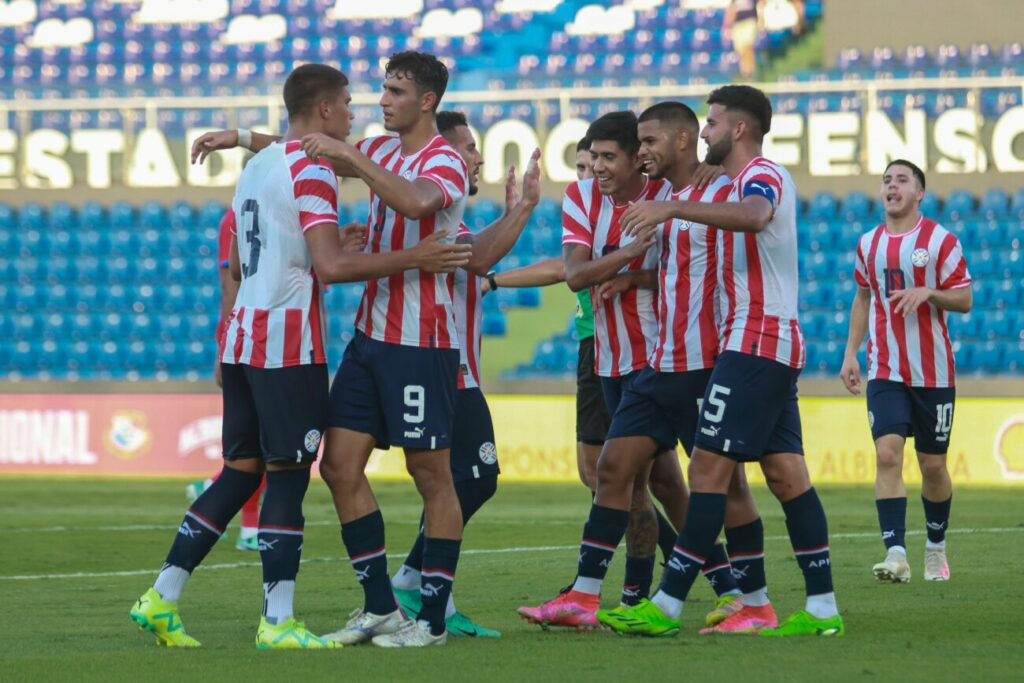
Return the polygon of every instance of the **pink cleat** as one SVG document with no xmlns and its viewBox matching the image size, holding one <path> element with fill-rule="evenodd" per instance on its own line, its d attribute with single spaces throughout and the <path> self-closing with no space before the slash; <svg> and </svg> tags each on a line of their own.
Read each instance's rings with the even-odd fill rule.
<svg viewBox="0 0 1024 683">
<path fill-rule="evenodd" d="M 758 634 L 762 629 L 776 628 L 778 624 L 778 619 L 771 604 L 757 607 L 744 605 L 740 610 L 713 627 L 705 628 L 700 631 L 701 635 L 722 634 Z"/>
<path fill-rule="evenodd" d="M 600 608 L 600 600 L 599 596 L 571 590 L 537 607 L 521 607 L 517 609 L 517 613 L 528 622 L 539 625 L 545 629 L 549 626 L 561 626 L 585 630 L 601 628 L 596 618 L 596 613 Z"/>
</svg>

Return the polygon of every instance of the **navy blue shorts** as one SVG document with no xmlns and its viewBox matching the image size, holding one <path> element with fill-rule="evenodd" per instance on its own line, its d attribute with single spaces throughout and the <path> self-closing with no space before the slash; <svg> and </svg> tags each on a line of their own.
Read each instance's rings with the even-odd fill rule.
<svg viewBox="0 0 1024 683">
<path fill-rule="evenodd" d="M 636 377 L 640 374 L 641 370 L 636 370 L 624 375 L 617 377 L 600 377 L 601 387 L 608 414 L 613 416 L 617 410 L 625 391 L 632 383 Z"/>
<path fill-rule="evenodd" d="M 372 435 L 381 449 L 393 446 L 416 450 L 446 449 L 451 447 L 459 367 L 459 350 L 424 348 L 386 343 L 372 339 L 358 331 L 346 349 L 330 391 L 330 427 L 343 428 Z"/>
<path fill-rule="evenodd" d="M 757 460 L 764 456 L 779 453 L 803 454 L 802 435 L 796 382 L 801 371 L 774 361 L 738 352 L 726 351 L 720 356 L 712 373 L 702 405 L 696 438 L 696 447 L 743 462 Z"/>
<path fill-rule="evenodd" d="M 489 408 L 483 393 L 479 388 L 468 388 L 457 391 L 454 426 L 451 450 L 451 468 L 454 482 L 496 476 L 500 472 L 498 463 L 493 424 Z"/>
<path fill-rule="evenodd" d="M 602 445 L 606 439 L 611 420 L 603 395 L 601 380 L 595 373 L 595 356 L 594 338 L 590 337 L 579 341 L 576 392 L 576 441 L 590 445 Z"/>
<path fill-rule="evenodd" d="M 223 405 L 222 440 L 224 459 L 231 460 L 262 457 L 268 463 L 298 463 L 315 461 L 328 416 L 328 374 L 326 365 L 320 364 L 271 369 L 222 363 Z"/>
<path fill-rule="evenodd" d="M 659 446 L 659 452 L 675 449 L 677 440 L 681 442 L 687 454 L 691 453 L 694 443 L 699 415 L 699 409 L 712 373 L 711 369 L 677 373 L 661 372 L 648 367 L 640 371 L 623 393 L 622 399 L 613 417 L 608 439 L 635 436 L 646 436 L 655 440 Z"/>
<path fill-rule="evenodd" d="M 867 400 L 869 424 L 875 441 L 883 436 L 893 434 L 903 437 L 914 436 L 916 450 L 921 453 L 935 455 L 947 454 L 955 404 L 955 388 L 925 388 L 908 386 L 900 382 L 885 380 L 869 380 L 867 387 Z"/>
</svg>

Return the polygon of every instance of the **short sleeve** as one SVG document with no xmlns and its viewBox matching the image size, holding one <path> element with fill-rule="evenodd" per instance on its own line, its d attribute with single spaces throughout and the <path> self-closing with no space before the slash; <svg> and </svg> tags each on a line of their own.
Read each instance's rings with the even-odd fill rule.
<svg viewBox="0 0 1024 683">
<path fill-rule="evenodd" d="M 293 176 L 293 184 L 294 196 L 299 215 L 300 226 L 303 233 L 318 225 L 326 223 L 338 224 L 338 183 L 334 170 L 326 165 L 317 163 L 309 163 Z"/>
<path fill-rule="evenodd" d="M 457 239 L 460 238 L 472 237 L 473 235 L 472 230 L 471 232 L 465 223 L 460 223 L 456 236 Z"/>
<path fill-rule="evenodd" d="M 431 154 L 425 161 L 417 177 L 424 178 L 436 183 L 442 190 L 445 196 L 445 201 L 442 208 L 446 209 L 467 195 L 468 187 L 468 180 L 464 162 L 455 152 L 443 149 Z"/>
<path fill-rule="evenodd" d="M 562 245 L 579 244 L 593 248 L 593 232 L 583 200 L 583 194 L 579 183 L 573 183 L 567 190 L 564 196 L 562 214 Z"/>
<path fill-rule="evenodd" d="M 937 270 L 938 289 L 943 290 L 956 289 L 970 285 L 972 281 L 960 241 L 956 236 L 951 233 L 944 238 L 940 248 Z"/>
<path fill-rule="evenodd" d="M 855 279 L 859 287 L 864 288 L 870 288 L 869 276 L 864 254 L 863 249 L 863 241 L 858 243 L 854 274 Z"/>
<path fill-rule="evenodd" d="M 222 218 L 219 229 L 218 248 L 218 259 L 221 268 L 229 268 L 230 248 L 232 236 L 237 235 L 237 226 L 234 211 L 230 208 Z"/>
<path fill-rule="evenodd" d="M 755 164 L 743 178 L 740 190 L 740 198 L 743 199 L 749 196 L 761 196 L 768 200 L 773 208 L 777 208 L 781 200 L 782 186 L 779 176 L 769 167 Z"/>
</svg>

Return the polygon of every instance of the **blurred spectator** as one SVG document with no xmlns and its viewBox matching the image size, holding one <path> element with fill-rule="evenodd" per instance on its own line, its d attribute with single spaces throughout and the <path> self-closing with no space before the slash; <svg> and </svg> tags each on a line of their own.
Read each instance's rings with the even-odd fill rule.
<svg viewBox="0 0 1024 683">
<path fill-rule="evenodd" d="M 790 31 L 795 35 L 801 34 L 807 26 L 805 0 L 759 0 L 759 14 L 761 18 L 761 24 L 764 30 L 771 33 Z"/>
<path fill-rule="evenodd" d="M 759 33 L 759 27 L 758 0 L 732 0 L 726 12 L 723 29 L 726 39 L 732 41 L 733 47 L 739 58 L 740 70 L 742 75 L 746 78 L 753 78 L 757 66 L 756 45 Z"/>
</svg>

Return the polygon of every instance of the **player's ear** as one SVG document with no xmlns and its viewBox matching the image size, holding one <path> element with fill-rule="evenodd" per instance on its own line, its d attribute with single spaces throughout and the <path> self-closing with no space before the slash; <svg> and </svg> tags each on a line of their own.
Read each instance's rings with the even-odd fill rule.
<svg viewBox="0 0 1024 683">
<path fill-rule="evenodd" d="M 438 100 L 437 94 L 431 91 L 426 91 L 421 97 L 421 110 L 425 112 L 430 111 L 435 111 L 437 106 Z"/>
</svg>

